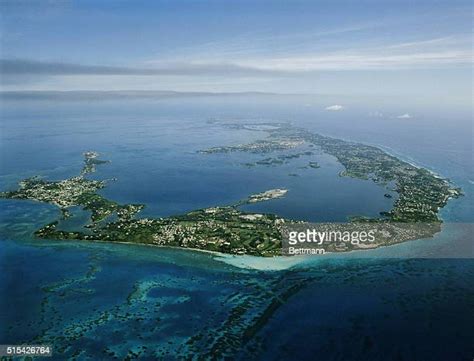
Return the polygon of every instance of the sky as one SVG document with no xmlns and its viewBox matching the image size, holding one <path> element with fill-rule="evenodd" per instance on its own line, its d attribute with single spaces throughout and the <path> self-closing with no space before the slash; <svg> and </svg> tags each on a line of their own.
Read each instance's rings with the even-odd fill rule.
<svg viewBox="0 0 474 361">
<path fill-rule="evenodd" d="M 331 94 L 351 96 L 421 97 L 435 103 L 441 100 L 455 106 L 470 106 L 472 94 L 472 26 L 473 6 L 471 1 L 400 1 L 317 1 L 105 1 L 1 0 L 0 5 L 0 85 L 2 91 L 73 91 L 165 90 L 188 92 L 261 92 L 303 94 Z"/>
</svg>

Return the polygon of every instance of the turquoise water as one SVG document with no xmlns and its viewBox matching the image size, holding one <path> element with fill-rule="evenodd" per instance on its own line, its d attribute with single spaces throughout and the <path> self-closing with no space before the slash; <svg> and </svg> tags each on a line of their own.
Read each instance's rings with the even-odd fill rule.
<svg viewBox="0 0 474 361">
<path fill-rule="evenodd" d="M 310 260 L 294 268 L 275 271 L 262 271 L 235 267 L 210 254 L 183 250 L 114 244 L 46 241 L 32 238 L 32 231 L 59 216 L 55 207 L 27 201 L 1 200 L 0 227 L 0 343 L 52 343 L 56 359 L 123 359 L 126 355 L 145 360 L 187 357 L 280 360 L 290 359 L 351 360 L 385 359 L 402 360 L 422 359 L 440 360 L 473 358 L 474 263 L 471 259 L 441 259 L 437 251 L 472 243 L 472 234 L 460 231 L 456 224 L 472 223 L 472 171 L 466 130 L 420 119 L 425 126 L 376 124 L 356 113 L 334 117 L 295 105 L 248 105 L 240 101 L 184 100 L 162 102 L 43 103 L 5 104 L 2 112 L 0 189 L 14 189 L 18 180 L 37 173 L 50 179 L 61 179 L 79 173 L 83 151 L 96 150 L 112 163 L 99 166 L 94 178 L 113 179 L 101 193 L 122 203 L 145 203 L 144 216 L 165 216 L 216 205 L 231 204 L 254 193 L 277 187 L 289 188 L 287 198 L 250 206 L 251 210 L 275 212 L 283 216 L 315 221 L 340 221 L 353 214 L 375 215 L 381 210 L 390 208 L 390 200 L 382 196 L 387 191 L 369 182 L 336 177 L 341 168 L 331 157 L 315 153 L 320 169 L 297 169 L 308 160 L 303 157 L 282 167 L 246 167 L 242 164 L 262 158 L 247 154 L 200 154 L 196 151 L 213 146 L 246 143 L 264 134 L 248 130 L 230 130 L 206 123 L 210 118 L 284 120 L 326 134 L 380 145 L 452 179 L 465 190 L 465 197 L 450 202 L 441 214 L 449 224 L 433 241 L 423 240 L 375 251 L 377 258 L 360 259 L 355 255 Z M 385 259 L 398 254 L 429 259 Z M 80 226 L 84 215 L 79 214 L 67 226 Z M 350 118 L 359 119 L 346 126 Z M 297 171 L 298 177 L 288 175 Z"/>
</svg>

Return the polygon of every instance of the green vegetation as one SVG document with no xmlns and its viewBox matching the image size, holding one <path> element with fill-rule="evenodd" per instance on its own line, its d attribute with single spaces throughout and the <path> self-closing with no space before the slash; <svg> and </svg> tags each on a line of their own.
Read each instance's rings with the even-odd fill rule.
<svg viewBox="0 0 474 361">
<path fill-rule="evenodd" d="M 84 153 L 84 158 L 85 156 L 84 162 L 84 166 L 82 170 L 81 175 L 89 174 L 90 173 L 94 173 L 96 170 L 96 165 L 104 164 L 109 162 L 107 161 L 97 159 L 99 155 L 97 152 L 89 151 Z"/>
<path fill-rule="evenodd" d="M 191 248 L 235 254 L 249 254 L 261 256 L 273 256 L 281 253 L 280 226 L 284 221 L 275 215 L 249 214 L 238 210 L 236 206 L 249 202 L 253 203 L 281 197 L 285 194 L 286 190 L 276 189 L 250 196 L 248 199 L 233 206 L 210 208 L 191 212 L 183 215 L 163 219 L 133 218 L 145 206 L 140 204 L 131 204 L 121 205 L 102 196 L 96 192 L 105 186 L 106 182 L 86 179 L 85 175 L 95 171 L 95 167 L 91 168 L 91 162 L 95 165 L 106 163 L 97 159 L 99 153 L 87 152 L 84 159 L 85 164 L 80 176 L 60 181 L 46 181 L 36 177 L 21 181 L 18 190 L 0 193 L 0 198 L 27 199 L 53 204 L 60 208 L 64 218 L 69 217 L 69 207 L 80 206 L 85 210 L 91 211 L 90 222 L 87 226 L 87 231 L 65 231 L 58 228 L 59 220 L 51 223 L 36 231 L 35 235 L 40 238 L 59 239 L 93 240 L 138 243 Z M 115 221 L 107 221 L 112 215 L 117 216 Z"/>
<path fill-rule="evenodd" d="M 209 208 L 193 211 L 183 215 L 164 218 L 135 218 L 136 214 L 145 207 L 140 204 L 119 204 L 104 197 L 97 192 L 107 185 L 105 181 L 90 180 L 85 177 L 96 170 L 96 166 L 107 162 L 99 159 L 97 152 L 85 152 L 84 166 L 79 176 L 59 181 L 48 181 L 35 177 L 20 181 L 18 190 L 0 193 L 1 198 L 28 199 L 53 204 L 61 209 L 63 219 L 70 216 L 69 207 L 78 206 L 91 212 L 90 221 L 86 231 L 66 231 L 59 229 L 59 220 L 51 223 L 36 231 L 35 235 L 42 238 L 88 240 L 138 243 L 199 249 L 240 255 L 275 256 L 281 254 L 283 227 L 287 224 L 296 224 L 300 222 L 281 219 L 277 215 L 241 212 L 237 207 L 243 204 L 259 202 L 284 196 L 288 190 L 274 189 L 253 195 L 231 206 Z M 216 147 L 201 152 L 206 154 L 241 151 L 255 153 L 268 153 L 296 148 L 302 146 L 316 148 L 337 158 L 346 169 L 339 175 L 371 180 L 382 185 L 394 184 L 398 196 L 391 211 L 382 213 L 379 218 L 352 217 L 352 221 L 371 222 L 387 225 L 387 235 L 377 241 L 374 246 L 379 246 L 413 239 L 429 237 L 439 231 L 441 222 L 438 216 L 439 209 L 445 206 L 450 197 L 458 197 L 462 194 L 459 188 L 453 188 L 448 181 L 429 172 L 400 160 L 375 147 L 345 141 L 307 132 L 301 129 L 280 125 L 256 128 L 269 134 L 267 139 L 243 145 L 227 147 Z M 276 165 L 301 156 L 312 156 L 312 150 L 266 158 L 255 164 Z M 333 246 L 330 251 L 349 251 L 351 247 L 340 248 Z M 316 161 L 310 161 L 307 167 L 320 168 Z M 407 228 L 411 224 L 420 224 L 418 228 Z M 238 129 L 240 125 L 227 125 Z"/>
<path fill-rule="evenodd" d="M 240 146 L 212 148 L 212 151 L 202 151 L 206 153 L 225 152 L 231 151 L 254 152 L 268 153 L 272 151 L 280 150 L 279 144 L 286 144 L 296 146 L 315 146 L 325 153 L 333 155 L 346 169 L 339 175 L 367 180 L 370 179 L 378 184 L 385 185 L 389 183 L 394 183 L 398 197 L 392 210 L 381 213 L 381 218 L 369 219 L 363 221 L 424 222 L 441 222 L 438 216 L 439 209 L 445 206 L 450 198 L 458 198 L 461 194 L 461 190 L 451 186 L 448 180 L 439 177 L 425 169 L 414 166 L 386 153 L 382 150 L 373 146 L 341 140 L 309 132 L 303 129 L 293 127 L 279 123 L 280 126 L 262 130 L 270 135 L 265 141 L 265 147 L 261 146 L 262 142 L 256 142 Z M 309 168 L 320 168 L 318 162 L 309 162 Z M 238 129 L 240 125 L 232 124 L 222 124 L 226 126 Z M 298 176 L 295 172 L 289 176 Z M 271 145 L 275 145 L 272 149 Z"/>
</svg>

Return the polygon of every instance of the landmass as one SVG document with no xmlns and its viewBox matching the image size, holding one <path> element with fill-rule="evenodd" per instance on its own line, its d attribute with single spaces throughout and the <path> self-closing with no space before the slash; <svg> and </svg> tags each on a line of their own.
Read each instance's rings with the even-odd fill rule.
<svg viewBox="0 0 474 361">
<path fill-rule="evenodd" d="M 267 153 L 272 152 L 276 150 L 284 150 L 291 149 L 303 144 L 303 140 L 297 140 L 289 139 L 278 138 L 280 139 L 261 140 L 251 143 L 242 145 L 234 146 L 225 146 L 215 147 L 199 151 L 202 153 L 208 154 L 217 153 L 224 153 L 238 151 L 243 151 L 255 153 Z"/>
<path fill-rule="evenodd" d="M 33 177 L 25 179 L 19 183 L 19 187 L 16 191 L 4 192 L 0 193 L 0 197 L 4 198 L 19 199 L 27 199 L 34 200 L 55 205 L 59 207 L 61 211 L 63 219 L 70 217 L 69 209 L 74 206 L 81 206 L 86 210 L 91 211 L 91 220 L 94 224 L 115 213 L 120 218 L 127 219 L 131 217 L 143 208 L 143 205 L 120 205 L 113 201 L 107 199 L 96 192 L 106 186 L 106 181 L 91 180 L 85 177 L 85 175 L 95 172 L 95 166 L 101 164 L 107 163 L 107 161 L 97 159 L 99 153 L 93 152 L 86 152 L 84 155 L 84 165 L 79 176 L 72 177 L 68 179 L 57 181 L 47 181 L 39 177 Z"/>
<path fill-rule="evenodd" d="M 299 158 L 303 156 L 310 156 L 314 154 L 312 151 L 305 151 L 296 153 L 279 155 L 275 157 L 269 157 L 253 162 L 245 163 L 246 166 L 251 167 L 260 165 L 271 166 L 286 164 L 291 160 Z M 215 153 L 220 152 L 217 150 L 223 147 L 217 148 L 213 148 L 213 150 L 207 150 L 201 152 L 203 153 Z M 251 152 L 258 153 L 258 152 L 255 148 L 251 147 Z M 309 162 L 309 167 L 313 163 L 318 164 L 315 162 Z M 238 151 L 237 147 L 230 151 Z M 264 152 L 271 151 L 266 149 L 260 152 Z M 227 152 L 230 150 L 222 150 L 221 151 Z M 292 146 L 297 146 L 296 144 L 292 144 Z M 250 151 L 246 149 L 242 151 Z M 281 148 L 275 148 L 276 150 Z M 287 144 L 289 147 L 290 143 Z"/>
<path fill-rule="evenodd" d="M 260 193 L 249 196 L 248 203 L 253 203 L 265 201 L 272 199 L 284 197 L 283 196 L 289 191 L 285 189 L 273 189 Z"/>
<path fill-rule="evenodd" d="M 418 167 L 397 158 L 374 146 L 338 139 L 310 132 L 303 129 L 282 124 L 276 127 L 265 128 L 264 132 L 268 134 L 268 138 L 247 144 L 227 147 L 215 147 L 202 151 L 202 153 L 237 152 L 267 153 L 281 149 L 281 144 L 285 144 L 290 149 L 305 145 L 316 147 L 325 153 L 334 156 L 346 169 L 339 175 L 373 181 L 381 185 L 393 183 L 398 197 L 392 210 L 381 214 L 385 220 L 400 222 L 442 222 L 438 215 L 439 210 L 445 206 L 450 198 L 458 198 L 462 193 L 459 187 L 453 187 L 449 181 L 438 176 L 426 169 Z M 318 162 L 312 162 L 308 165 L 313 168 L 319 168 Z M 238 124 L 228 124 L 221 124 L 233 128 L 239 128 Z M 375 218 L 371 221 L 380 221 L 380 218 Z"/>
<path fill-rule="evenodd" d="M 137 218 L 138 213 L 146 206 L 142 204 L 120 204 L 104 197 L 98 192 L 107 185 L 107 181 L 90 180 L 87 176 L 96 171 L 96 166 L 108 162 L 100 159 L 97 152 L 84 152 L 84 165 L 79 175 L 65 180 L 50 181 L 35 177 L 21 181 L 17 190 L 0 193 L 1 198 L 34 200 L 55 205 L 61 210 L 61 218 L 36 231 L 35 235 L 41 238 L 67 240 L 88 240 L 135 243 L 188 248 L 232 254 L 270 257 L 280 255 L 282 251 L 282 236 L 285 226 L 302 223 L 297 220 L 288 220 L 276 215 L 245 212 L 240 209 L 241 205 L 265 201 L 286 196 L 287 189 L 273 189 L 254 194 L 236 204 L 197 210 L 181 215 L 162 218 Z M 291 150 L 300 147 L 316 148 L 337 158 L 345 169 L 340 175 L 362 179 L 369 179 L 382 185 L 394 184 L 394 191 L 399 194 L 392 209 L 375 218 L 351 217 L 351 222 L 384 224 L 385 236 L 378 238 L 372 246 L 377 247 L 409 240 L 430 237 L 440 230 L 441 220 L 438 215 L 439 210 L 447 204 L 448 199 L 461 196 L 461 190 L 452 186 L 449 181 L 433 174 L 427 170 L 407 163 L 375 147 L 336 139 L 281 124 L 227 124 L 235 129 L 242 127 L 267 133 L 267 138 L 249 144 L 214 147 L 200 152 L 204 154 L 235 152 L 268 153 Z M 83 229 L 72 231 L 61 230 L 61 220 L 71 217 L 70 210 L 74 205 L 90 212 L 90 221 Z M 313 155 L 313 151 L 303 150 L 299 152 L 270 158 L 284 160 Z M 327 251 L 336 252 L 349 251 L 357 248 L 351 244 L 342 246 L 335 244 L 328 246 Z M 308 167 L 319 168 L 317 161 L 310 161 Z"/>
</svg>

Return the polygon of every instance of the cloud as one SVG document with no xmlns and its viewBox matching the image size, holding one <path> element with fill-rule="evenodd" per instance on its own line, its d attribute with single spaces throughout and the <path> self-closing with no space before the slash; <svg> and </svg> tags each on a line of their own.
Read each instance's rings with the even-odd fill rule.
<svg viewBox="0 0 474 361">
<path fill-rule="evenodd" d="M 387 45 L 363 49 L 347 49 L 336 51 L 318 53 L 310 52 L 299 53 L 294 51 L 289 51 L 284 54 L 277 55 L 273 52 L 259 55 L 244 51 L 239 55 L 226 53 L 225 48 L 210 53 L 219 54 L 211 58 L 207 55 L 170 58 L 166 61 L 149 61 L 138 66 L 123 66 L 93 65 L 21 59 L 0 59 L 0 72 L 4 75 L 34 75 L 38 76 L 79 75 L 126 75 L 147 76 L 151 75 L 166 76 L 219 76 L 252 77 L 294 76 L 323 71 L 397 69 L 431 68 L 467 65 L 472 64 L 472 53 L 470 48 L 462 37 L 446 37 L 415 42 Z"/>
<path fill-rule="evenodd" d="M 333 105 L 326 107 L 325 110 L 330 111 L 339 111 L 344 109 L 344 106 L 340 105 Z"/>
<path fill-rule="evenodd" d="M 268 54 L 265 58 L 261 57 L 255 58 L 249 57 L 232 59 L 232 63 L 253 68 L 271 70 L 278 70 L 296 72 L 334 71 L 347 70 L 411 69 L 449 67 L 472 64 L 471 36 L 458 35 L 432 39 L 425 39 L 418 41 L 400 43 L 382 44 L 370 47 L 359 47 L 339 49 L 335 48 L 324 50 L 302 51 L 298 52 L 290 51 L 285 54 L 276 55 Z"/>
<path fill-rule="evenodd" d="M 412 118 L 412 115 L 408 114 L 410 113 L 407 113 L 400 115 L 395 118 L 402 119 L 408 119 Z"/>
<path fill-rule="evenodd" d="M 246 66 L 229 63 L 163 63 L 154 67 L 142 68 L 144 67 L 128 67 L 93 65 L 88 65 L 57 62 L 44 62 L 31 60 L 17 59 L 0 59 L 0 71 L 2 75 L 46 75 L 50 76 L 69 75 L 141 75 L 145 76 L 162 75 L 181 75 L 185 76 L 202 75 L 206 76 L 213 75 L 229 75 L 240 76 L 267 75 L 284 74 L 286 71 L 275 71 L 271 70 L 254 68 Z"/>
<path fill-rule="evenodd" d="M 255 69 L 294 72 L 328 71 L 351 70 L 405 69 L 450 66 L 463 64 L 466 65 L 471 63 L 471 55 L 470 51 L 451 51 L 429 52 L 418 52 L 403 54 L 384 54 L 383 49 L 378 49 L 371 53 L 347 52 L 306 56 L 278 58 L 247 60 L 241 61 L 239 65 Z"/>
<path fill-rule="evenodd" d="M 121 90 L 115 91 L 76 91 L 0 91 L 0 100 L 50 100 L 59 101 L 63 100 L 67 101 L 76 100 L 98 101 L 112 99 L 153 99 L 157 100 L 162 99 L 208 97 L 233 97 L 237 96 L 255 99 L 255 97 L 268 97 L 291 96 L 291 94 L 281 94 L 262 92 L 189 92 L 168 91 L 164 90 L 158 91 L 136 90 L 125 91 Z"/>
</svg>

